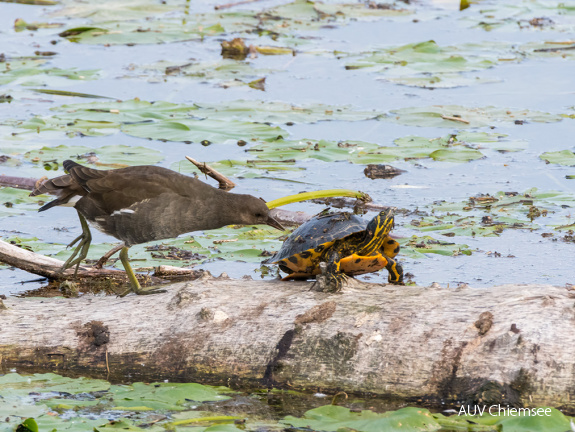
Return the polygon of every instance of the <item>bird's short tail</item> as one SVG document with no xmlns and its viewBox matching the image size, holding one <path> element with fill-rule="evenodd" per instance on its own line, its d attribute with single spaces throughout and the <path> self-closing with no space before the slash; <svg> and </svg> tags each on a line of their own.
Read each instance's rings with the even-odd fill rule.
<svg viewBox="0 0 575 432">
<path fill-rule="evenodd" d="M 38 211 L 45 211 L 55 206 L 64 205 L 68 203 L 72 197 L 78 195 L 77 187 L 74 187 L 73 180 L 70 175 L 64 175 L 51 179 L 47 179 L 37 182 L 33 190 L 30 194 L 30 196 L 35 196 L 43 194 L 47 194 L 56 195 L 58 198 L 50 202 L 41 207 Z"/>
</svg>

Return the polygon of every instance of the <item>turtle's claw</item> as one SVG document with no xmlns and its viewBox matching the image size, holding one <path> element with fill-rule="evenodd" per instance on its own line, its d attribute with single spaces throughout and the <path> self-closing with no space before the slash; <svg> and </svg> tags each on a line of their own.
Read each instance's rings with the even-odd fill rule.
<svg viewBox="0 0 575 432">
<path fill-rule="evenodd" d="M 388 265 L 387 263 L 386 268 L 389 273 L 388 278 L 388 282 L 392 284 L 400 285 L 404 285 L 403 280 L 403 268 L 398 262 L 391 258 L 387 257 Z"/>
<path fill-rule="evenodd" d="M 321 273 L 316 276 L 316 282 L 311 286 L 311 290 L 323 292 L 335 293 L 340 292 L 348 279 L 346 275 L 342 273 L 337 273 L 330 270 L 330 265 L 324 263 L 320 263 L 319 265 Z"/>
</svg>

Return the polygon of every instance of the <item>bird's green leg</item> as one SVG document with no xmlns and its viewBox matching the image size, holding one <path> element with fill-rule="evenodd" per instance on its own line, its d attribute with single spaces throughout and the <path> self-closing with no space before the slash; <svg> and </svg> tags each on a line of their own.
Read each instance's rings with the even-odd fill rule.
<svg viewBox="0 0 575 432">
<path fill-rule="evenodd" d="M 123 293 L 118 296 L 123 297 L 130 292 L 133 292 L 138 295 L 146 295 L 150 294 L 163 293 L 168 291 L 161 289 L 143 290 L 140 285 L 137 279 L 129 262 L 128 255 L 128 251 L 129 247 L 125 246 L 121 249 L 119 256 L 128 277 L 132 286 L 132 287 Z"/>
<path fill-rule="evenodd" d="M 316 281 L 312 286 L 312 289 L 317 291 L 337 293 L 341 291 L 347 279 L 346 275 L 340 271 L 340 264 L 341 256 L 339 252 L 334 250 L 330 254 L 326 263 L 320 263 L 321 274 L 317 274 Z"/>
<path fill-rule="evenodd" d="M 74 274 L 76 277 L 80 263 L 86 258 L 92 239 L 90 230 L 88 225 L 84 217 L 78 212 L 78 216 L 81 224 L 82 230 L 82 234 L 72 241 L 67 247 L 68 248 L 74 245 L 79 242 L 78 246 L 74 250 L 72 254 L 64 264 L 59 271 L 61 273 L 75 265 L 76 267 Z"/>
<path fill-rule="evenodd" d="M 399 285 L 403 285 L 403 269 L 401 265 L 396 261 L 390 257 L 386 257 L 387 261 L 386 269 L 389 271 L 388 281 L 390 283 Z"/>
</svg>

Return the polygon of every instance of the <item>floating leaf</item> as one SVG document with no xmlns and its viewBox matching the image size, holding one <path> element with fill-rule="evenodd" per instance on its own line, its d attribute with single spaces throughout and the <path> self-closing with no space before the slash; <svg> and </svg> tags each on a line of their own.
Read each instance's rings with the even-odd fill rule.
<svg viewBox="0 0 575 432">
<path fill-rule="evenodd" d="M 469 14 L 462 18 L 462 22 L 468 22 L 471 26 L 481 28 L 487 31 L 500 30 L 516 31 L 519 29 L 526 31 L 532 30 L 539 31 L 571 32 L 575 31 L 575 25 L 571 16 L 575 14 L 575 9 L 566 2 L 556 1 L 536 1 L 524 0 L 511 3 L 498 3 L 488 4 L 478 10 L 473 14 Z"/>
<path fill-rule="evenodd" d="M 56 147 L 44 147 L 40 149 L 30 151 L 24 154 L 24 158 L 33 162 L 51 166 L 53 165 L 53 169 L 59 169 L 62 162 L 67 159 L 77 159 L 81 163 L 86 164 L 95 163 L 96 166 L 103 167 L 118 168 L 136 165 L 153 165 L 161 161 L 164 157 L 160 151 L 146 147 L 117 145 L 105 146 L 98 148 L 91 148 L 79 146 L 72 146 L 61 145 Z"/>
<path fill-rule="evenodd" d="M 273 69 L 263 69 L 255 68 L 252 62 L 243 62 L 227 59 L 223 59 L 219 61 L 205 61 L 185 63 L 179 63 L 163 61 L 153 64 L 142 66 L 141 68 L 144 74 L 139 73 L 138 77 L 144 77 L 148 78 L 153 74 L 170 79 L 195 78 L 203 80 L 215 81 L 225 88 L 239 83 L 242 84 L 258 79 L 277 71 Z"/>
<path fill-rule="evenodd" d="M 411 126 L 460 128 L 475 127 L 481 127 L 499 123 L 514 123 L 523 124 L 523 122 L 534 122 L 547 123 L 556 122 L 562 120 L 562 116 L 539 111 L 525 110 L 517 111 L 494 107 L 472 108 L 454 105 L 438 106 L 423 107 L 414 107 L 392 110 L 385 120 L 392 121 Z"/>
<path fill-rule="evenodd" d="M 105 99 L 111 99 L 111 98 L 104 96 L 75 92 L 62 90 L 44 89 L 33 89 L 31 90 L 37 93 L 56 95 L 60 96 L 79 97 L 84 98 Z"/>
<path fill-rule="evenodd" d="M 127 124 L 121 127 L 122 132 L 136 137 L 170 141 L 197 142 L 206 141 L 218 143 L 222 143 L 232 140 L 235 144 L 238 140 L 251 141 L 267 141 L 274 140 L 283 135 L 287 135 L 286 131 L 278 127 L 274 127 L 261 123 L 256 123 L 236 121 L 210 120 L 212 119 L 200 120 L 191 119 L 187 120 L 182 120 L 176 121 L 159 121 L 148 123 Z"/>
<path fill-rule="evenodd" d="M 136 411 L 149 410 L 171 410 L 178 411 L 188 409 L 194 402 L 217 401 L 223 401 L 231 398 L 220 393 L 225 392 L 230 392 L 231 390 L 221 387 L 212 387 L 194 383 L 153 383 L 149 384 L 139 383 L 135 383 L 130 386 L 120 385 L 111 386 L 110 391 L 116 405 L 114 409 L 118 410 L 127 409 Z"/>
<path fill-rule="evenodd" d="M 265 124 L 245 121 L 231 121 L 191 118 L 189 114 L 198 112 L 198 107 L 161 102 L 152 103 L 136 100 L 121 102 L 98 102 L 87 104 L 64 105 L 58 108 L 60 112 L 52 117 L 34 118 L 24 122 L 13 122 L 20 129 L 34 132 L 51 131 L 81 132 L 86 135 L 96 135 L 109 134 L 119 130 L 129 135 L 138 137 L 168 141 L 199 142 L 204 141 L 221 143 L 229 140 L 238 141 L 275 140 L 280 136 L 289 134 L 285 130 Z"/>
<path fill-rule="evenodd" d="M 401 84 L 431 88 L 442 87 L 451 87 L 495 81 L 491 79 L 464 78 L 460 74 L 464 72 L 476 71 L 490 68 L 498 64 L 501 53 L 510 51 L 510 45 L 501 43 L 465 44 L 458 46 L 441 47 L 431 40 L 425 42 L 408 44 L 399 47 L 385 48 L 369 53 L 358 60 L 346 65 L 346 69 L 360 69 L 367 68 L 378 73 L 381 78 Z M 515 57 L 520 60 L 519 56 Z"/>
<path fill-rule="evenodd" d="M 572 151 L 568 150 L 561 150 L 563 151 L 546 152 L 540 155 L 540 158 L 550 163 L 569 166 L 575 166 L 575 155 Z"/>
<path fill-rule="evenodd" d="M 351 106 L 337 106 L 315 103 L 299 106 L 281 102 L 270 102 L 254 100 L 238 100 L 228 102 L 224 105 L 220 104 L 196 103 L 198 111 L 195 115 L 213 119 L 230 119 L 259 122 L 270 122 L 276 124 L 283 124 L 288 122 L 299 123 L 311 123 L 334 120 L 345 121 L 360 121 L 377 118 L 380 113 L 373 111 L 354 111 Z"/>
<path fill-rule="evenodd" d="M 468 245 L 456 243 L 444 240 L 439 240 L 430 236 L 414 236 L 413 237 L 398 240 L 401 246 L 401 254 L 408 257 L 416 259 L 425 257 L 425 255 L 430 253 L 448 256 L 471 255 L 472 253 Z"/>
<path fill-rule="evenodd" d="M 4 85 L 17 80 L 26 83 L 26 79 L 30 77 L 42 78 L 42 82 L 46 82 L 43 77 L 61 77 L 72 80 L 89 80 L 96 79 L 100 72 L 96 70 L 87 70 L 65 69 L 51 67 L 47 67 L 48 61 L 46 58 L 39 56 L 37 57 L 24 57 L 8 58 L 0 62 L 0 85 Z"/>
<path fill-rule="evenodd" d="M 310 140 L 290 141 L 280 140 L 251 147 L 248 151 L 258 159 L 275 160 L 292 160 L 317 159 L 326 162 L 330 162 L 347 160 L 353 163 L 365 164 L 390 162 L 396 160 L 406 160 L 430 158 L 437 161 L 456 162 L 467 162 L 485 157 L 484 153 L 479 150 L 490 149 L 498 151 L 520 151 L 528 145 L 523 141 L 510 141 L 505 134 L 493 134 L 482 132 L 460 132 L 442 137 L 430 139 L 425 137 L 409 136 L 394 140 L 396 146 L 391 147 L 358 141 L 345 141 L 337 142 L 322 140 Z"/>
<path fill-rule="evenodd" d="M 183 24 L 180 22 L 156 19 L 147 21 L 141 23 L 128 21 L 103 22 L 97 27 L 83 27 L 71 28 L 59 34 L 73 42 L 89 44 L 104 44 L 108 45 L 127 44 L 153 44 L 180 41 L 194 39 L 201 39 L 206 36 L 215 36 L 224 32 L 224 28 L 218 23 L 210 25 L 204 25 L 200 23 Z"/>
<path fill-rule="evenodd" d="M 107 381 L 84 378 L 73 379 L 51 373 L 28 375 L 21 375 L 14 373 L 10 373 L 0 377 L 0 389 L 5 390 L 10 389 L 13 394 L 18 391 L 18 394 L 27 395 L 32 389 L 37 392 L 62 392 L 75 394 L 94 391 L 108 390 L 111 386 Z"/>
<path fill-rule="evenodd" d="M 396 432 L 408 430 L 427 431 L 435 431 L 441 428 L 428 410 L 421 408 L 406 408 L 381 414 L 366 410 L 359 412 L 351 412 L 348 408 L 332 405 L 328 405 L 306 411 L 303 418 L 289 416 L 285 417 L 281 422 L 298 428 L 305 428 L 317 431 L 327 431 L 352 430 L 360 432 L 379 432 L 383 431 Z"/>
</svg>

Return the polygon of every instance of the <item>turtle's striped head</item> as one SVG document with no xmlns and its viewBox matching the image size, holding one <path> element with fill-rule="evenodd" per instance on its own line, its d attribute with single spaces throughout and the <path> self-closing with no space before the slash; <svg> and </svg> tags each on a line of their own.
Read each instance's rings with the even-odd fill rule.
<svg viewBox="0 0 575 432">
<path fill-rule="evenodd" d="M 382 211 L 375 217 L 370 221 L 367 227 L 367 230 L 372 232 L 375 237 L 387 235 L 393 229 L 394 225 L 394 213 L 393 209 L 389 208 Z"/>
<path fill-rule="evenodd" d="M 362 247 L 363 252 L 367 254 L 372 253 L 380 249 L 383 244 L 385 238 L 394 227 L 394 211 L 390 208 L 382 211 L 369 222 L 366 228 L 365 241 L 364 245 Z"/>
</svg>

